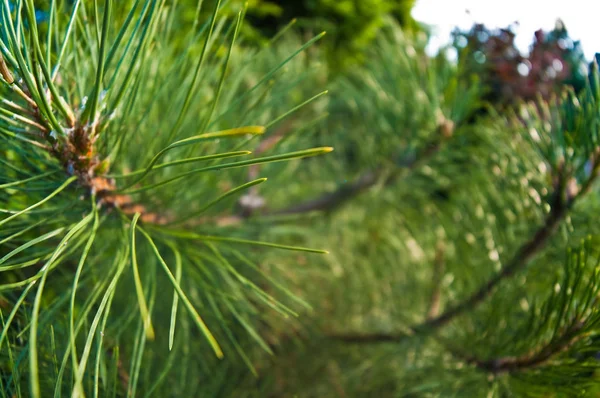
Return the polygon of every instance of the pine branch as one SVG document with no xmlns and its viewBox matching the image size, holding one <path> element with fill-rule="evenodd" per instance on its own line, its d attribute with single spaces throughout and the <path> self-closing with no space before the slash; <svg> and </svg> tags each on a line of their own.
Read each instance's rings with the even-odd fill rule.
<svg viewBox="0 0 600 398">
<path fill-rule="evenodd" d="M 531 352 L 521 356 L 511 356 L 482 360 L 474 356 L 466 355 L 452 348 L 448 345 L 445 346 L 454 356 L 484 371 L 495 374 L 519 372 L 539 367 L 545 365 L 557 355 L 569 349 L 574 344 L 586 335 L 580 333 L 585 326 L 585 322 L 581 321 L 573 324 L 563 332 L 561 336 L 552 340 L 546 344 Z"/>
<path fill-rule="evenodd" d="M 197 35 L 206 38 L 196 75 L 190 85 L 186 79 L 188 55 L 195 51 L 174 51 L 159 38 L 167 33 L 163 21 L 173 20 L 176 14 L 162 0 L 144 0 L 122 5 L 131 9 L 116 36 L 109 11 L 116 2 L 105 0 L 103 9 L 93 2 L 93 19 L 88 17 L 84 2 L 76 1 L 65 31 L 48 29 L 47 60 L 54 59 L 54 47 L 61 49 L 56 66 L 42 62 L 39 33 L 31 28 L 35 14 L 32 0 L 27 0 L 28 26 L 21 21 L 20 10 L 7 7 L 10 1 L 0 2 L 0 92 L 6 94 L 0 104 L 0 164 L 3 168 L 0 184 L 0 213 L 9 213 L 0 224 L 11 222 L 10 228 L 3 228 L 0 264 L 19 253 L 21 257 L 4 266 L 2 271 L 15 269 L 18 282 L 1 284 L 2 289 L 14 289 L 43 280 L 36 295 L 30 336 L 29 359 L 15 365 L 15 370 L 29 362 L 32 396 L 41 396 L 47 385 L 55 384 L 57 392 L 71 382 L 61 377 L 73 368 L 75 390 L 93 387 L 97 392 L 104 381 L 99 369 L 112 356 L 116 381 L 127 392 L 152 374 L 140 371 L 146 337 L 132 340 L 128 330 L 124 340 L 134 345 L 131 358 L 119 358 L 118 348 L 107 350 L 95 336 L 99 326 L 104 331 L 118 279 L 131 263 L 140 312 L 145 325 L 150 319 L 157 271 L 152 265 L 141 267 L 142 263 L 158 264 L 167 275 L 179 300 L 220 358 L 222 354 L 215 339 L 230 338 L 226 349 L 246 359 L 241 339 L 248 335 L 269 351 L 253 324 L 257 305 L 266 306 L 287 317 L 294 312 L 247 277 L 255 272 L 230 264 L 231 253 L 221 253 L 217 247 L 197 249 L 198 241 L 211 240 L 292 250 L 292 246 L 266 244 L 242 237 L 192 237 L 180 251 L 180 237 L 160 234 L 176 215 L 185 220 L 186 210 L 195 219 L 220 201 L 267 180 L 259 178 L 213 197 L 215 178 L 203 173 L 250 166 L 250 174 L 259 172 L 259 164 L 314 156 L 331 152 L 332 148 L 309 149 L 221 164 L 212 160 L 251 154 L 247 151 L 220 152 L 228 147 L 222 138 L 263 134 L 264 126 L 235 127 L 242 119 L 263 120 L 260 99 L 244 112 L 239 92 L 247 94 L 271 81 L 274 74 L 315 40 L 301 47 L 248 91 L 244 75 L 224 86 L 228 60 L 215 55 L 204 59 L 227 36 L 225 19 L 213 31 L 219 6 L 215 6 L 209 32 Z M 42 355 L 42 321 L 48 293 L 51 287 L 58 295 L 64 288 L 61 277 L 73 274 L 67 262 L 83 249 L 76 271 L 70 304 L 71 328 L 65 333 L 72 343 L 72 365 L 67 352 L 58 378 L 43 373 L 46 357 Z M 213 113 L 238 109 L 240 114 L 218 124 L 231 128 L 215 132 L 197 131 L 198 119 L 208 124 Z M 208 140 L 206 156 L 178 158 L 162 155 L 174 148 L 189 147 Z M 68 228 L 43 233 L 54 224 L 81 219 L 56 246 L 52 238 Z M 256 153 L 266 152 L 286 135 L 285 127 L 263 142 Z M 80 327 L 88 329 L 80 363 L 75 345 Z M 76 297 L 77 282 L 94 278 L 94 290 Z M 177 302 L 174 297 L 169 334 L 171 349 L 176 327 Z M 79 26 L 73 49 L 65 47 L 72 26 Z M 184 103 L 174 127 L 168 117 L 182 99 Z M 183 271 L 187 278 L 203 279 L 200 283 L 191 282 L 189 290 L 179 285 Z M 218 318 L 205 325 L 199 312 L 212 311 Z M 177 189 L 155 193 L 153 189 L 178 181 Z M 66 56 L 63 76 L 57 71 L 63 51 L 74 51 Z M 207 263 L 219 265 L 207 270 L 206 280 L 196 272 Z M 128 313 L 127 295 L 119 295 L 119 308 Z M 51 256 L 51 260 L 38 270 L 36 257 Z M 89 359 L 96 343 L 98 352 L 95 370 Z M 98 218 L 107 219 L 111 220 L 102 226 L 95 244 Z M 48 196 L 43 194 L 67 177 L 67 182 Z M 215 304 L 212 309 L 195 310 L 198 302 Z M 96 377 L 94 386 L 83 383 L 88 374 Z M 223 87 L 232 92 L 232 98 L 219 97 Z M 209 112 L 199 111 L 207 100 L 213 101 Z M 211 166 L 195 168 L 194 163 L 211 160 Z M 143 246 L 134 246 L 141 233 L 147 240 Z M 156 170 L 177 166 L 176 171 L 162 174 Z M 272 125 L 290 114 L 290 110 L 266 125 Z M 234 30 L 236 35 L 243 16 L 240 11 Z M 123 260 L 107 261 L 117 253 L 123 253 Z M 45 204 L 60 193 L 62 202 Z M 221 323 L 217 337 L 208 330 Z M 217 88 L 213 98 L 208 97 L 209 89 L 214 84 Z M 171 258 L 175 260 L 176 276 L 171 273 Z M 93 213 L 82 200 L 89 197 Z M 137 184 L 150 174 L 148 185 Z M 181 205 L 193 199 L 195 207 Z M 173 256 L 163 254 L 167 248 L 173 250 Z M 25 43 L 35 43 L 34 53 Z M 8 27 L 12 32 L 5 46 Z M 122 365 L 131 361 L 131 371 Z M 264 273 L 252 264 L 245 266 Z M 242 254 L 236 261 L 247 262 Z M 176 131 L 173 140 L 166 136 Z M 122 233 L 128 228 L 129 239 Z M 61 192 L 72 182 L 68 192 Z"/>
<path fill-rule="evenodd" d="M 440 314 L 430 318 L 419 324 L 410 327 L 411 333 L 427 333 L 432 332 L 444 326 L 459 316 L 474 309 L 492 295 L 503 281 L 512 277 L 526 266 L 544 247 L 566 216 L 576 200 L 580 198 L 576 191 L 570 188 L 566 182 L 567 180 L 563 172 L 559 170 L 550 211 L 542 224 L 535 232 L 530 239 L 520 247 L 509 262 L 504 266 L 500 272 L 491 278 L 467 298 L 455 305 L 450 307 Z M 397 341 L 410 335 L 402 332 L 398 333 L 333 334 L 329 336 L 333 339 L 356 343 L 373 343 Z M 595 179 L 596 174 L 592 174 L 589 179 Z"/>
<path fill-rule="evenodd" d="M 510 262 L 496 275 L 489 280 L 474 293 L 458 304 L 446 310 L 437 316 L 429 318 L 422 323 L 411 327 L 412 333 L 425 333 L 434 331 L 444 326 L 461 314 L 473 309 L 491 296 L 500 283 L 525 267 L 530 260 L 540 251 L 566 215 L 566 208 L 562 206 L 554 206 L 543 225 L 538 229 L 531 239 L 520 248 Z M 329 335 L 332 339 L 355 343 L 375 343 L 399 341 L 411 334 L 403 333 L 373 333 L 357 334 L 351 333 L 349 334 L 333 334 Z"/>
<path fill-rule="evenodd" d="M 561 191 L 557 191 L 554 195 L 554 199 L 550 211 L 541 227 L 538 228 L 531 238 L 520 247 L 509 262 L 504 266 L 500 272 L 491 278 L 475 292 L 459 303 L 447 309 L 441 314 L 436 317 L 430 319 L 421 324 L 414 327 L 415 330 L 432 329 L 436 329 L 443 326 L 451 321 L 458 316 L 475 308 L 493 294 L 501 282 L 512 277 L 526 266 L 533 257 L 542 250 L 549 239 L 554 233 L 566 215 L 569 207 L 567 203 L 562 201 L 562 195 Z"/>
<path fill-rule="evenodd" d="M 329 212 L 339 209 L 342 205 L 378 184 L 384 177 L 383 186 L 391 186 L 402 174 L 403 169 L 396 169 L 390 173 L 383 173 L 383 167 L 375 170 L 367 172 L 360 176 L 351 183 L 341 187 L 332 193 L 324 194 L 318 197 L 283 209 L 264 212 L 259 215 L 264 216 L 274 216 L 298 214 L 318 211 Z M 254 211 L 249 211 L 249 205 L 242 205 L 242 210 L 241 214 L 233 215 L 227 215 L 212 217 L 204 217 L 188 221 L 185 225 L 192 226 L 196 226 L 206 224 L 215 224 L 219 226 L 225 226 L 240 225 L 247 219 L 254 215 Z M 413 170 L 426 161 L 439 151 L 442 143 L 437 143 L 428 147 L 420 157 L 408 157 L 399 162 L 405 169 Z"/>
<path fill-rule="evenodd" d="M 297 214 L 315 211 L 320 211 L 329 212 L 335 210 L 345 203 L 351 200 L 375 185 L 381 178 L 382 173 L 379 171 L 370 171 L 360 176 L 350 184 L 342 186 L 332 193 L 324 194 L 316 198 L 279 210 L 272 211 L 267 215 L 284 215 Z M 395 181 L 399 172 L 394 172 L 384 180 L 384 185 L 389 185 Z M 414 162 L 413 164 L 408 167 L 414 166 Z"/>
<path fill-rule="evenodd" d="M 407 156 L 399 161 L 401 168 L 396 168 L 390 173 L 384 173 L 384 168 L 380 167 L 366 172 L 355 179 L 352 183 L 342 186 L 335 191 L 331 193 L 324 194 L 316 198 L 282 209 L 269 212 L 266 215 L 286 215 L 306 213 L 314 211 L 329 212 L 336 210 L 349 201 L 376 185 L 384 178 L 382 182 L 384 186 L 390 186 L 401 176 L 403 169 L 411 171 L 432 158 L 440 149 L 443 143 L 452 137 L 455 128 L 453 122 L 444 118 L 439 121 L 436 134 L 439 138 L 434 142 L 426 147 L 418 156 Z"/>
<path fill-rule="evenodd" d="M 411 336 L 415 333 L 411 332 L 402 333 L 404 332 L 388 333 L 383 332 L 381 333 L 342 333 L 330 331 L 325 332 L 326 336 L 331 339 L 336 341 L 340 341 L 345 343 L 360 344 L 389 343 L 397 343 L 403 339 Z"/>
<path fill-rule="evenodd" d="M 412 155 L 406 156 L 397 163 L 401 166 L 390 172 L 385 172 L 384 166 L 364 173 L 349 184 L 343 185 L 334 192 L 325 194 L 298 204 L 291 205 L 283 209 L 268 211 L 257 214 L 256 210 L 264 205 L 264 199 L 258 195 L 257 187 L 253 187 L 248 194 L 242 197 L 238 202 L 242 210 L 237 214 L 195 218 L 186 222 L 187 226 L 197 226 L 207 224 L 213 224 L 219 226 L 237 226 L 253 216 L 275 216 L 299 214 L 314 212 L 331 212 L 336 210 L 359 195 L 365 192 L 383 180 L 383 186 L 390 186 L 400 177 L 405 170 L 413 170 L 429 160 L 440 150 L 443 144 L 453 136 L 455 128 L 454 122 L 443 117 L 439 119 L 436 134 L 439 138 L 434 142 L 430 144 L 417 156 Z M 289 131 L 293 121 L 289 121 L 268 138 L 261 142 L 254 154 L 259 155 L 275 146 Z M 248 176 L 249 180 L 256 178 L 260 169 L 260 163 L 249 167 Z"/>
<path fill-rule="evenodd" d="M 66 173 L 77 176 L 79 184 L 93 194 L 97 194 L 100 203 L 110 208 L 114 207 L 119 208 L 126 214 L 132 215 L 137 212 L 141 213 L 143 222 L 158 224 L 167 224 L 171 219 L 170 215 L 159 214 L 148 211 L 142 204 L 135 203 L 129 195 L 114 193 L 117 189 L 114 180 L 109 179 L 102 176 L 97 176 L 98 170 L 107 167 L 100 160 L 95 146 L 94 131 L 78 121 L 72 120 L 70 126 L 72 130 L 64 141 L 58 140 L 52 136 L 48 123 L 41 114 L 34 102 L 29 108 L 18 107 L 26 112 L 35 120 L 27 122 L 37 129 L 31 133 L 47 142 L 50 146 L 46 147 L 49 153 L 56 158 L 63 167 Z M 8 67 L 2 58 L 0 58 L 0 72 L 5 80 L 10 72 Z M 11 88 L 17 92 L 21 92 L 27 95 L 28 87 L 20 87 L 19 83 L 12 81 Z"/>
</svg>

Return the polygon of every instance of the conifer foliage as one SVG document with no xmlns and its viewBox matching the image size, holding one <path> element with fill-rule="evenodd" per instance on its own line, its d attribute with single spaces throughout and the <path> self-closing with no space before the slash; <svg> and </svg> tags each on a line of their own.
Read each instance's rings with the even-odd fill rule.
<svg viewBox="0 0 600 398">
<path fill-rule="evenodd" d="M 597 231 L 593 214 L 597 208 L 598 105 L 597 66 L 591 71 L 592 79 L 577 95 L 571 90 L 545 101 L 519 104 L 518 108 L 500 113 L 491 109 L 485 115 L 473 117 L 481 109 L 484 92 L 475 81 L 462 81 L 460 70 L 440 57 L 428 60 L 421 45 L 396 32 L 381 37 L 370 55 L 371 63 L 354 75 L 338 78 L 332 89 L 345 94 L 329 98 L 331 114 L 322 131 L 334 142 L 338 159 L 321 159 L 330 167 L 318 169 L 323 191 L 287 209 L 296 214 L 309 210 L 325 216 L 307 234 L 313 242 L 327 242 L 334 250 L 309 271 L 295 272 L 289 281 L 305 294 L 315 311 L 308 315 L 312 322 L 280 333 L 278 355 L 264 375 L 266 390 L 276 396 L 300 391 L 307 396 L 560 396 L 593 396 L 596 390 L 597 353 Z"/>
<path fill-rule="evenodd" d="M 179 3 L 162 0 L 51 1 L 41 10 L 33 0 L 0 1 L 0 389 L 3 397 L 88 396 L 300 396 L 305 397 L 354 396 L 593 396 L 597 393 L 600 268 L 597 179 L 600 168 L 600 85 L 596 63 L 581 87 L 533 97 L 498 110 L 486 104 L 486 84 L 443 57 L 426 57 L 424 37 L 408 37 L 390 21 L 365 53 L 365 64 L 339 75 L 328 75 L 317 36 L 302 43 L 287 26 L 264 46 L 243 45 L 244 9 L 234 18 L 221 18 L 217 1 L 206 19 L 195 19 L 182 27 Z"/>
<path fill-rule="evenodd" d="M 187 30 L 187 54 L 180 54 L 168 43 L 183 31 L 173 23 L 179 9 L 163 0 L 120 2 L 50 1 L 47 21 L 39 24 L 33 0 L 11 2 L 4 0 L 0 6 L 1 83 L 0 160 L 2 311 L 2 389 L 4 396 L 97 395 L 148 393 L 162 385 L 176 359 L 186 357 L 184 367 L 194 382 L 188 382 L 184 372 L 174 393 L 192 397 L 202 381 L 196 372 L 225 355 L 235 355 L 240 361 L 247 360 L 237 338 L 241 331 L 268 349 L 257 330 L 255 314 L 270 310 L 288 317 L 291 310 L 258 286 L 260 271 L 246 247 L 319 253 L 324 251 L 253 240 L 241 231 L 224 234 L 210 222 L 210 215 L 237 195 L 267 180 L 261 177 L 248 181 L 240 170 L 250 166 L 317 156 L 331 151 L 331 147 L 309 148 L 252 156 L 253 139 L 271 134 L 271 128 L 302 108 L 303 99 L 289 109 L 265 105 L 274 96 L 286 96 L 290 83 L 278 84 L 276 77 L 284 65 L 321 36 L 293 50 L 275 64 L 269 58 L 261 62 L 270 67 L 261 75 L 250 66 L 271 55 L 270 51 L 238 53 L 235 47 L 244 12 L 232 21 L 218 19 L 219 1 L 208 20 Z M 163 345 L 150 360 L 145 349 L 155 341 Z M 233 59 L 237 60 L 236 75 L 228 69 Z"/>
</svg>

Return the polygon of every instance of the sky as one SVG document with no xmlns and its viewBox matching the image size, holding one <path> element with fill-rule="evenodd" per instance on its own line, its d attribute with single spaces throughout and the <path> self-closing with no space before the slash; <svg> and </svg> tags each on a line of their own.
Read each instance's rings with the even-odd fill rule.
<svg viewBox="0 0 600 398">
<path fill-rule="evenodd" d="M 539 29 L 551 30 L 558 18 L 562 19 L 573 41 L 580 40 L 587 59 L 591 60 L 596 52 L 600 52 L 600 0 L 548 0 L 544 1 L 540 0 L 418 0 L 413 11 L 413 16 L 416 20 L 435 27 L 429 50 L 434 53 L 440 46 L 448 43 L 452 29 L 457 26 L 463 29 L 468 29 L 475 23 L 483 23 L 490 28 L 506 27 L 518 20 L 519 25 L 515 30 L 517 34 L 515 41 L 518 48 L 526 53 L 533 40 L 534 32 Z"/>
</svg>

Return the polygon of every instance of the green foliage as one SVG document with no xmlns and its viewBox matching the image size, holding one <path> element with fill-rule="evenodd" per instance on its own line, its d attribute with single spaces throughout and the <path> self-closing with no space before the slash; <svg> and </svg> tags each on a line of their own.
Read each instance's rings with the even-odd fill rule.
<svg viewBox="0 0 600 398">
<path fill-rule="evenodd" d="M 223 1 L 221 5 L 220 16 L 224 18 L 234 18 L 240 10 L 245 10 L 246 16 L 244 23 L 241 28 L 242 36 L 243 40 L 251 44 L 265 44 L 271 36 L 261 30 L 259 26 L 254 26 L 249 20 L 257 19 L 280 18 L 283 12 L 281 6 L 269 0 L 230 0 L 228 1 Z M 210 10 L 215 6 L 216 0 L 205 0 L 201 2 L 190 0 L 173 1 L 173 7 L 178 9 L 178 17 L 181 24 L 188 25 L 201 22 L 210 16 Z"/>
<path fill-rule="evenodd" d="M 339 168 L 336 172 L 349 174 L 350 171 L 364 171 L 365 167 L 393 167 L 406 165 L 417 159 L 419 152 L 427 151 L 427 145 L 434 145 L 441 139 L 452 134 L 452 130 L 467 119 L 479 98 L 479 87 L 475 81 L 460 81 L 448 61 L 441 57 L 430 61 L 424 53 L 425 42 L 408 39 L 402 32 L 396 29 L 388 35 L 382 35 L 375 41 L 366 55 L 369 59 L 382 59 L 384 54 L 395 54 L 383 65 L 370 61 L 363 67 L 338 78 L 332 90 L 338 93 L 331 105 L 328 129 L 324 134 L 323 141 L 332 141 L 339 152 L 346 154 L 348 161 L 341 163 L 336 158 L 335 165 Z"/>
<path fill-rule="evenodd" d="M 407 31 L 417 32 L 421 29 L 411 16 L 415 0 L 305 0 L 297 1 L 275 0 L 256 0 L 249 3 L 248 21 L 245 25 L 247 39 L 262 42 L 275 34 L 280 29 L 292 21 L 297 20 L 298 26 L 310 36 L 310 32 L 328 31 L 328 38 L 321 44 L 326 48 L 325 55 L 331 68 L 337 71 L 344 70 L 357 63 L 362 63 L 365 59 L 365 53 L 390 18 L 395 20 Z M 231 0 L 225 7 L 225 12 L 239 8 L 243 2 L 239 0 Z M 195 3 L 187 0 L 182 3 Z M 188 20 L 192 17 L 188 11 Z"/>
<path fill-rule="evenodd" d="M 472 112 L 480 108 L 482 91 L 475 85 L 461 86 L 460 70 L 441 59 L 426 59 L 421 49 L 397 32 L 395 36 L 379 39 L 364 70 L 335 80 L 329 100 L 330 115 L 318 137 L 335 143 L 337 151 L 301 170 L 282 171 L 280 185 L 294 177 L 295 183 L 284 190 L 262 190 L 263 196 L 290 217 L 288 222 L 267 226 L 262 237 L 272 239 L 291 230 L 308 241 L 333 248 L 327 258 L 297 258 L 302 267 L 286 269 L 275 253 L 262 260 L 271 274 L 279 276 L 313 307 L 296 323 L 283 323 L 273 338 L 276 358 L 264 357 L 257 367 L 262 369 L 260 380 L 249 379 L 231 394 L 244 396 L 249 389 L 258 395 L 291 396 L 593 396 L 598 383 L 596 294 L 599 257 L 597 246 L 599 232 L 593 216 L 598 208 L 597 190 L 591 187 L 597 175 L 598 121 L 598 91 L 588 84 L 577 96 L 572 91 L 547 103 L 523 104 L 513 112 L 488 114 L 473 121 Z M 431 320 L 452 312 L 449 322 L 434 324 Z M 365 177 L 375 174 L 374 182 L 364 183 Z M 361 181 L 360 192 L 349 189 Z M 392 47 L 399 53 L 390 56 Z"/>
<path fill-rule="evenodd" d="M 343 70 L 354 64 L 365 60 L 365 52 L 381 30 L 386 24 L 390 16 L 402 24 L 407 31 L 411 30 L 418 31 L 418 24 L 410 17 L 410 12 L 414 4 L 414 0 L 402 0 L 398 1 L 386 0 L 370 0 L 366 1 L 354 0 L 307 0 L 299 2 L 281 2 L 284 12 L 289 17 L 299 17 L 301 25 L 313 29 L 326 30 L 331 34 L 331 38 L 327 41 L 327 46 L 330 65 L 336 70 Z"/>
<path fill-rule="evenodd" d="M 387 22 L 369 43 L 364 65 L 340 74 L 325 59 L 326 46 L 313 46 L 323 35 L 302 41 L 288 30 L 259 46 L 237 46 L 249 39 L 233 2 L 223 2 L 225 17 L 208 1 L 200 11 L 182 2 L 158 0 L 49 2 L 49 21 L 37 23 L 32 0 L 18 1 L 12 9 L 7 0 L 0 2 L 0 296 L 0 390 L 3 396 L 315 396 L 593 396 L 598 389 L 599 230 L 594 216 L 600 209 L 595 183 L 600 167 L 600 88 L 597 65 L 579 90 L 480 114 L 487 88 L 442 56 L 427 58 L 422 40 Z M 352 12 L 351 2 L 320 3 L 328 16 Z"/>
<path fill-rule="evenodd" d="M 250 227 L 226 233 L 206 219 L 240 193 L 266 180 L 260 177 L 248 183 L 243 169 L 248 166 L 305 158 L 331 152 L 329 147 L 251 155 L 256 136 L 271 136 L 270 128 L 301 109 L 301 101 L 280 99 L 295 96 L 294 83 L 282 68 L 319 37 L 275 59 L 270 49 L 244 51 L 234 46 L 240 31 L 242 12 L 234 20 L 218 19 L 217 4 L 209 17 L 179 40 L 190 48 L 185 56 L 169 40 L 187 31 L 176 25 L 178 14 L 161 0 L 134 1 L 116 4 L 109 0 L 101 4 L 77 1 L 72 5 L 51 1 L 49 20 L 38 27 L 33 2 L 1 3 L 2 98 L 0 128 L 0 212 L 0 290 L 3 295 L 1 348 L 2 390 L 4 395 L 43 396 L 52 391 L 76 396 L 122 394 L 194 395 L 220 357 L 232 355 L 252 368 L 244 349 L 246 336 L 264 350 L 271 351 L 257 330 L 264 314 L 290 317 L 294 298 L 284 292 L 274 297 L 257 284 L 265 280 L 253 259 L 255 254 L 277 249 L 324 253 L 319 250 L 301 248 L 301 242 L 290 245 L 256 241 Z M 278 97 L 282 107 L 267 105 Z M 126 13 L 113 12 L 122 6 Z"/>
</svg>

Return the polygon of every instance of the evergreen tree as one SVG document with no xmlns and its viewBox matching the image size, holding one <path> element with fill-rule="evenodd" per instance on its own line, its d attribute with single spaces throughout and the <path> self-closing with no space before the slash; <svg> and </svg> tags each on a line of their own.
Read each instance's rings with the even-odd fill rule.
<svg viewBox="0 0 600 398">
<path fill-rule="evenodd" d="M 238 46 L 244 10 L 235 18 L 219 18 L 219 1 L 207 19 L 180 27 L 178 3 L 155 0 L 49 2 L 47 21 L 37 21 L 34 0 L 0 3 L 0 350 L 0 390 L 5 397 L 86 396 L 328 397 L 333 396 L 594 396 L 597 392 L 600 270 L 599 231 L 594 218 L 600 206 L 595 183 L 599 170 L 600 87 L 596 63 L 583 87 L 482 114 L 486 89 L 442 56 L 427 58 L 421 37 L 406 37 L 395 24 L 385 26 L 366 55 L 366 64 L 341 75 L 328 74 L 316 37 L 303 43 L 286 29 L 261 48 Z M 325 85 L 333 92 L 323 97 Z"/>
</svg>

